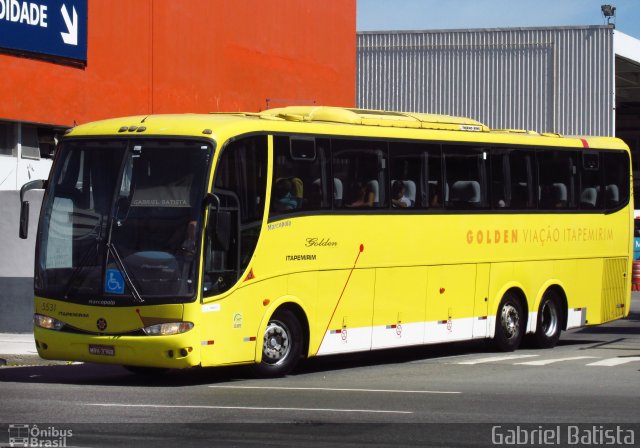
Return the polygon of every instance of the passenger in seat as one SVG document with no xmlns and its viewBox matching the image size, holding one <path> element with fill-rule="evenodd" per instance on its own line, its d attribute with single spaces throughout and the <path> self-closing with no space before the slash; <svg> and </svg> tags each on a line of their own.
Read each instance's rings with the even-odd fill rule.
<svg viewBox="0 0 640 448">
<path fill-rule="evenodd" d="M 391 191 L 392 195 L 392 206 L 395 208 L 406 208 L 411 206 L 411 200 L 405 196 L 406 188 L 403 182 L 398 180 L 393 182 Z"/>
<path fill-rule="evenodd" d="M 285 211 L 297 209 L 298 203 L 292 193 L 293 187 L 292 181 L 286 178 L 282 178 L 277 181 L 273 190 L 274 196 L 272 200 L 272 208 L 276 211 Z"/>
<path fill-rule="evenodd" d="M 373 206 L 373 194 L 366 189 L 361 182 L 353 182 L 349 190 L 349 194 L 347 200 L 346 207 L 353 208 L 369 207 Z"/>
</svg>

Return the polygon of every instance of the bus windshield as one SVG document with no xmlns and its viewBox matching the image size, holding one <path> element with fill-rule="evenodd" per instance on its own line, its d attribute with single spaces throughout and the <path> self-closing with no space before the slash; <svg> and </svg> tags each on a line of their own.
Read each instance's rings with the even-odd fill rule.
<svg viewBox="0 0 640 448">
<path fill-rule="evenodd" d="M 66 141 L 61 145 L 43 205 L 36 259 L 35 285 L 36 293 L 44 297 L 92 305 L 116 305 L 178 303 L 193 300 L 196 292 L 198 239 L 202 223 L 202 205 L 212 148 L 210 144 L 192 140 L 156 139 L 83 139 Z"/>
</svg>

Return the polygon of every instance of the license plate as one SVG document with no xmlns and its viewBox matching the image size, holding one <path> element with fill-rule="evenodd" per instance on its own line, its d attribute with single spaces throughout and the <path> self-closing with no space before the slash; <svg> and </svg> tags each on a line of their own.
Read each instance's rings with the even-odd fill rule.
<svg viewBox="0 0 640 448">
<path fill-rule="evenodd" d="M 115 350 L 114 346 L 100 345 L 89 345 L 89 352 L 94 355 L 109 356 L 115 356 Z"/>
</svg>

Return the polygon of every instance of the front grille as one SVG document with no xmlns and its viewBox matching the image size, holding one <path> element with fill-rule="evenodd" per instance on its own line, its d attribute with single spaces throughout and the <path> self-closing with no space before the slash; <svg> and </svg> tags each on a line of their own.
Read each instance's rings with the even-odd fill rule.
<svg viewBox="0 0 640 448">
<path fill-rule="evenodd" d="M 94 336 L 144 336 L 147 334 L 141 329 L 139 329 L 127 332 L 116 333 L 112 333 L 96 332 L 80 329 L 69 325 L 65 325 L 60 331 L 68 333 L 77 334 L 89 335 Z"/>
</svg>

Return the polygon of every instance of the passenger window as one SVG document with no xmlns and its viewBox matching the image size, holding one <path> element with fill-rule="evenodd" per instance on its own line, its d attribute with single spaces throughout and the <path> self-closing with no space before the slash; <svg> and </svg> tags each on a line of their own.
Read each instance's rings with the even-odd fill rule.
<svg viewBox="0 0 640 448">
<path fill-rule="evenodd" d="M 456 146 L 444 146 L 443 150 L 445 174 L 445 207 L 455 209 L 472 209 L 485 208 L 487 204 L 486 183 L 486 172 L 485 163 L 488 153 L 486 148 Z"/>
<path fill-rule="evenodd" d="M 626 152 L 602 152 L 604 164 L 604 202 L 606 210 L 611 210 L 624 206 L 629 200 L 629 158 Z"/>
<path fill-rule="evenodd" d="M 386 144 L 381 142 L 360 140 L 341 140 L 337 139 L 332 141 L 332 167 L 335 191 L 342 191 L 339 200 L 337 193 L 334 197 L 336 206 L 347 209 L 380 208 L 387 206 L 386 175 L 387 167 Z"/>
<path fill-rule="evenodd" d="M 535 155 L 533 151 L 523 150 L 493 149 L 491 159 L 491 177 L 492 181 L 491 192 L 491 201 L 493 209 L 528 209 L 535 208 L 534 166 Z"/>
<path fill-rule="evenodd" d="M 581 185 L 579 203 L 581 209 L 588 210 L 602 209 L 603 200 L 602 187 L 602 172 L 599 152 L 584 152 L 582 155 L 581 178 Z"/>
<path fill-rule="evenodd" d="M 539 180 L 539 200 L 540 208 L 547 210 L 575 208 L 577 168 L 576 159 L 577 155 L 575 151 L 551 150 L 543 149 L 537 153 Z"/>
<path fill-rule="evenodd" d="M 26 159 L 40 160 L 40 147 L 37 128 L 35 126 L 27 125 L 22 125 L 21 158 Z"/>
<path fill-rule="evenodd" d="M 391 143 L 389 148 L 391 205 L 394 208 L 418 208 L 423 209 L 431 207 L 439 207 L 441 203 L 441 168 L 440 163 L 441 157 L 439 145 L 434 145 L 415 143 Z"/>
<path fill-rule="evenodd" d="M 274 136 L 274 165 L 271 194 L 270 215 L 274 216 L 299 211 L 310 211 L 330 208 L 331 186 L 326 180 L 328 176 L 328 168 L 327 164 L 329 147 L 329 139 L 317 139 L 313 137 L 281 136 Z"/>
</svg>

